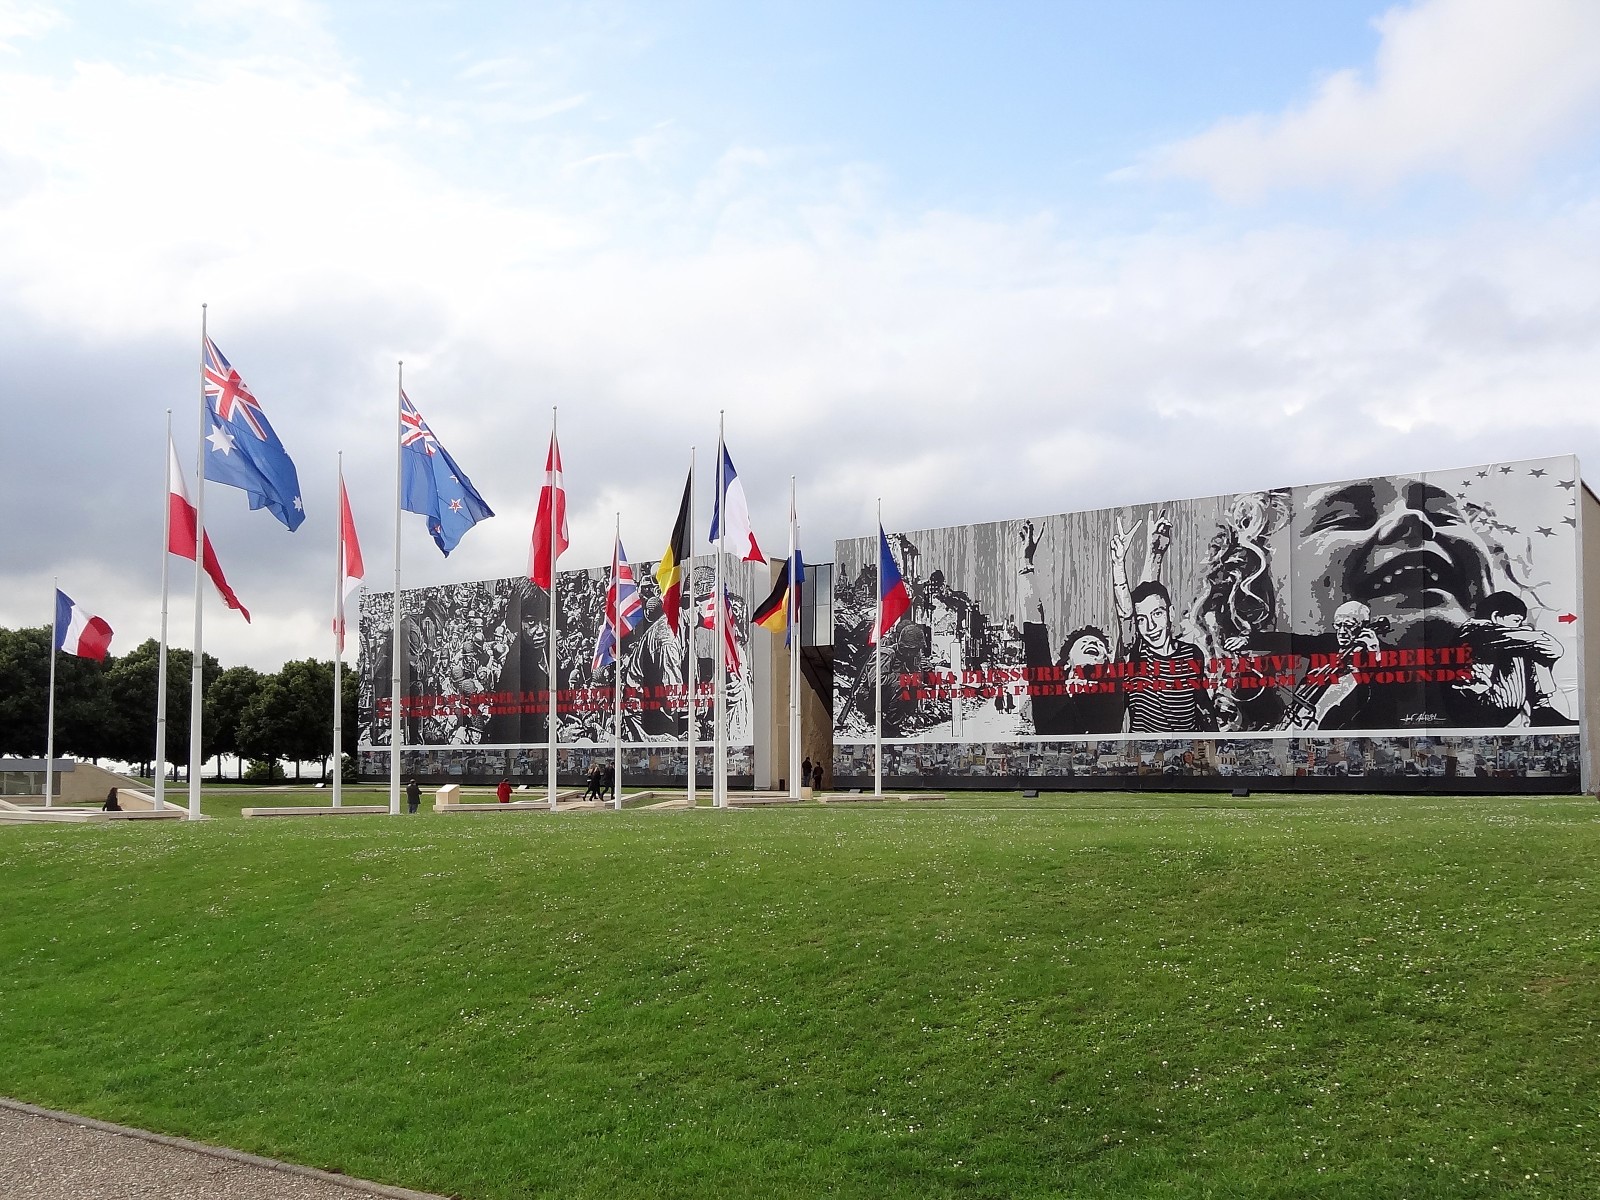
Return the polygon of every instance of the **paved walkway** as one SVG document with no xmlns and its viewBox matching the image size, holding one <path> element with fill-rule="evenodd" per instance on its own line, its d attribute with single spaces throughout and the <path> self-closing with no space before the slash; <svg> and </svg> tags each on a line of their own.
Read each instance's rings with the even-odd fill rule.
<svg viewBox="0 0 1600 1200">
<path fill-rule="evenodd" d="M 374 1195 L 399 1200 L 444 1200 L 434 1195 L 341 1177 L 320 1171 L 42 1109 L 0 1098 L 0 1197 L 33 1200 L 370 1200 Z"/>
</svg>

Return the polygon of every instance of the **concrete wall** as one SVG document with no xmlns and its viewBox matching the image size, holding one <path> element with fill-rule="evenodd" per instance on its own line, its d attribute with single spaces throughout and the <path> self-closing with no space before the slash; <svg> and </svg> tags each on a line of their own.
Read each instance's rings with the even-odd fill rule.
<svg viewBox="0 0 1600 1200">
<path fill-rule="evenodd" d="M 1589 628 L 1600 630 L 1600 568 L 1600 502 L 1586 484 L 1582 484 L 1578 516 L 1580 555 L 1579 588 L 1579 648 L 1583 709 L 1579 715 L 1582 765 L 1581 787 L 1584 792 L 1595 793 L 1600 786 L 1600 747 L 1595 736 L 1596 721 L 1600 716 L 1600 646 L 1586 635 Z"/>
</svg>

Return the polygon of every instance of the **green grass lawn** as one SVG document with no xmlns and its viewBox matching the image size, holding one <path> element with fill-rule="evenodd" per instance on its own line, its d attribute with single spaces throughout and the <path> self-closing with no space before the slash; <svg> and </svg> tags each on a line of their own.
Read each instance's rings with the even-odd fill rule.
<svg viewBox="0 0 1600 1200">
<path fill-rule="evenodd" d="M 1600 959 L 1600 807 L 1591 799 L 1057 795 L 725 812 L 438 815 L 261 821 L 230 819 L 240 806 L 326 802 L 326 791 L 239 793 L 206 794 L 213 822 L 0 827 L 0 1094 L 472 1200 L 532 1196 L 1399 1196 L 1600 1195 Z"/>
</svg>

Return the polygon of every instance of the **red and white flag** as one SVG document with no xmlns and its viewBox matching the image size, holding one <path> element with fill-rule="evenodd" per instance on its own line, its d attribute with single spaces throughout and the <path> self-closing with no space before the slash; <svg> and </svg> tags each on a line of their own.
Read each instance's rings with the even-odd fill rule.
<svg viewBox="0 0 1600 1200">
<path fill-rule="evenodd" d="M 737 638 L 737 623 L 731 597 L 724 586 L 724 604 L 722 625 L 723 635 L 723 665 L 737 673 L 742 672 L 744 664 Z M 707 629 L 714 629 L 716 622 L 716 605 L 714 596 L 707 596 L 699 605 L 699 624 Z"/>
<path fill-rule="evenodd" d="M 175 448 L 169 435 L 169 525 L 168 552 L 190 561 L 194 561 L 197 517 L 196 509 L 189 496 Z M 227 606 L 237 611 L 249 622 L 250 614 L 238 599 L 226 580 L 207 533 L 203 540 L 203 566 Z"/>
<path fill-rule="evenodd" d="M 364 583 L 364 565 L 348 496 L 341 471 L 340 479 L 341 523 L 341 584 L 336 624 L 338 650 L 342 652 L 345 646 L 346 612 L 352 598 Z"/>
<path fill-rule="evenodd" d="M 540 492 L 530 554 L 529 577 L 536 586 L 551 589 L 553 560 L 569 547 L 564 486 L 560 452 L 556 437 L 552 432 L 547 460 L 545 482 Z"/>
</svg>

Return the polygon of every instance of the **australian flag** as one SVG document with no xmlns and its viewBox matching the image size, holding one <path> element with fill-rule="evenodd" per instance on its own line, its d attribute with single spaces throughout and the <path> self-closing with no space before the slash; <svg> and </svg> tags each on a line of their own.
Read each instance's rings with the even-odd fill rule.
<svg viewBox="0 0 1600 1200">
<path fill-rule="evenodd" d="M 292 532 L 305 520 L 296 469 L 258 402 L 213 342 L 206 338 L 203 374 L 208 423 L 205 479 L 247 491 L 252 509 L 267 508 Z"/>
<path fill-rule="evenodd" d="M 402 509 L 425 516 L 430 533 L 445 556 L 455 548 L 465 533 L 479 521 L 494 516 L 493 512 L 435 436 L 403 390 L 400 397 L 401 413 Z"/>
</svg>

